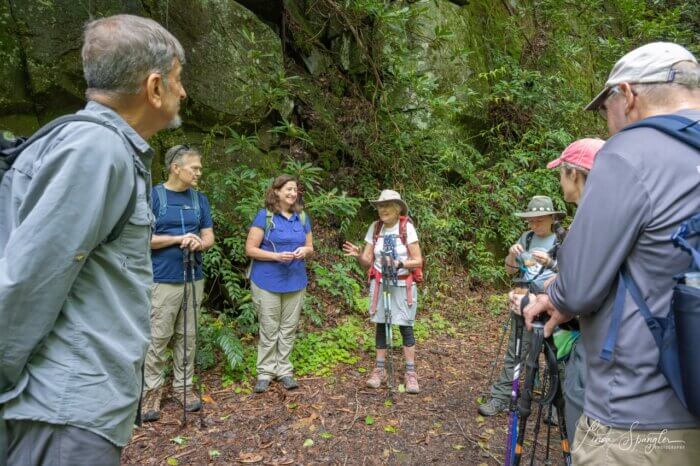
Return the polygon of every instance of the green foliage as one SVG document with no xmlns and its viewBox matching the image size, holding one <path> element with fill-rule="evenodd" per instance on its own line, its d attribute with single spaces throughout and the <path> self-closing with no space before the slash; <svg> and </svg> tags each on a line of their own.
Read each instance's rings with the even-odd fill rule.
<svg viewBox="0 0 700 466">
<path fill-rule="evenodd" d="M 364 305 L 362 289 L 356 277 L 351 274 L 351 267 L 348 262 L 337 262 L 329 269 L 319 264 L 314 264 L 313 269 L 316 285 L 322 289 L 330 295 L 340 299 L 342 303 L 346 305 L 348 309 L 353 309 L 361 312 L 367 309 L 360 306 Z"/>
</svg>

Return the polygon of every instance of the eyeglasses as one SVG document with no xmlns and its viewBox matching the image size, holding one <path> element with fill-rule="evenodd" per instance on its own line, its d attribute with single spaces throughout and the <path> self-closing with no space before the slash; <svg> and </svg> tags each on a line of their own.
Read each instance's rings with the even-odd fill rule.
<svg viewBox="0 0 700 466">
<path fill-rule="evenodd" d="M 607 109 L 606 102 L 610 99 L 613 94 L 618 94 L 623 93 L 618 85 L 611 87 L 605 99 L 598 109 L 599 115 L 605 120 L 607 120 Z"/>
</svg>

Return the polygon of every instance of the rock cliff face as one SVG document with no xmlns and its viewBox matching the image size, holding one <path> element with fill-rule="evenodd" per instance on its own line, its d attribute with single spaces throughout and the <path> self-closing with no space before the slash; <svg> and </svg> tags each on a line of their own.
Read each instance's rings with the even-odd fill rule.
<svg viewBox="0 0 700 466">
<path fill-rule="evenodd" d="M 188 62 L 184 76 L 189 97 L 185 110 L 187 123 L 205 130 L 216 124 L 236 124 L 240 122 L 253 126 L 265 118 L 272 109 L 285 107 L 289 103 L 270 91 L 284 75 L 280 36 L 250 11 L 232 0 L 3 0 L 0 4 L 0 124 L 19 132 L 26 132 L 57 115 L 73 111 L 83 105 L 85 88 L 80 61 L 82 25 L 91 18 L 120 13 L 129 13 L 152 17 L 168 27 L 181 41 L 186 51 Z"/>
</svg>

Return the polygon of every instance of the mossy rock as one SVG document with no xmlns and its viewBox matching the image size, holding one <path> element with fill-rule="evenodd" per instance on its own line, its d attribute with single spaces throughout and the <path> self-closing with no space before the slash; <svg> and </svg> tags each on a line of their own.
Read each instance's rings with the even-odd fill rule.
<svg viewBox="0 0 700 466">
<path fill-rule="evenodd" d="M 188 121 L 204 129 L 220 124 L 251 128 L 261 121 L 275 108 L 283 112 L 289 100 L 285 86 L 281 41 L 278 35 L 246 8 L 231 0 L 144 0 L 145 4 L 153 17 L 165 25 L 182 43 L 188 59 L 184 70 L 184 84 L 189 97 L 185 116 Z"/>
<path fill-rule="evenodd" d="M 26 91 L 20 44 L 15 34 L 16 26 L 7 2 L 0 2 L 0 115 L 6 115 L 33 112 L 33 104 Z M 11 128 L 16 131 L 22 128 Z"/>
</svg>

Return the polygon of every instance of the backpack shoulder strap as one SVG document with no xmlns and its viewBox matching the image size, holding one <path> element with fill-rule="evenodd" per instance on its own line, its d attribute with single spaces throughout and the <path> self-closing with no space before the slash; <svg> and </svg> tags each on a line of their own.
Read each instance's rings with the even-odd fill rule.
<svg viewBox="0 0 700 466">
<path fill-rule="evenodd" d="M 159 207 L 157 215 L 157 220 L 161 219 L 165 215 L 167 211 L 167 194 L 165 188 L 163 184 L 159 184 L 154 187 L 159 204 Z"/>
<path fill-rule="evenodd" d="M 408 248 L 407 233 L 407 223 L 413 223 L 409 216 L 401 216 L 399 219 L 399 236 L 405 247 Z"/>
<path fill-rule="evenodd" d="M 666 134 L 689 145 L 700 152 L 700 121 L 692 120 L 688 118 L 677 115 L 658 115 L 635 122 L 623 128 L 623 131 L 641 127 L 646 127 L 653 128 Z"/>
<path fill-rule="evenodd" d="M 136 168 L 134 165 L 133 174 L 133 182 L 134 184 L 128 204 L 122 215 L 110 233 L 103 242 L 105 244 L 109 243 L 117 239 L 121 234 L 126 224 L 135 211 L 137 199 L 137 193 L 138 173 Z"/>
<path fill-rule="evenodd" d="M 654 318 L 639 289 L 636 284 L 623 265 L 618 274 L 618 284 L 613 309 L 611 323 L 600 354 L 600 358 L 611 362 L 620 326 L 627 292 L 629 292 L 643 317 L 660 351 L 663 345 L 662 329 Z"/>
<path fill-rule="evenodd" d="M 534 233 L 533 231 L 529 231 L 526 236 L 525 243 L 525 250 L 528 251 L 529 251 L 534 235 Z"/>
<path fill-rule="evenodd" d="M 375 245 L 380 235 L 383 225 L 383 221 L 382 223 L 379 219 L 373 223 L 373 246 Z"/>
<path fill-rule="evenodd" d="M 199 225 L 201 221 L 200 200 L 198 191 L 192 188 L 188 188 L 190 189 L 190 195 L 192 206 L 195 211 L 195 213 L 198 226 Z"/>
<path fill-rule="evenodd" d="M 267 209 L 266 210 L 266 220 L 265 233 L 269 232 L 274 226 L 273 218 L 274 214 L 271 210 Z"/>
<path fill-rule="evenodd" d="M 307 221 L 307 215 L 305 211 L 303 209 L 299 214 L 299 218 L 302 225 L 303 226 L 305 226 Z"/>
</svg>

